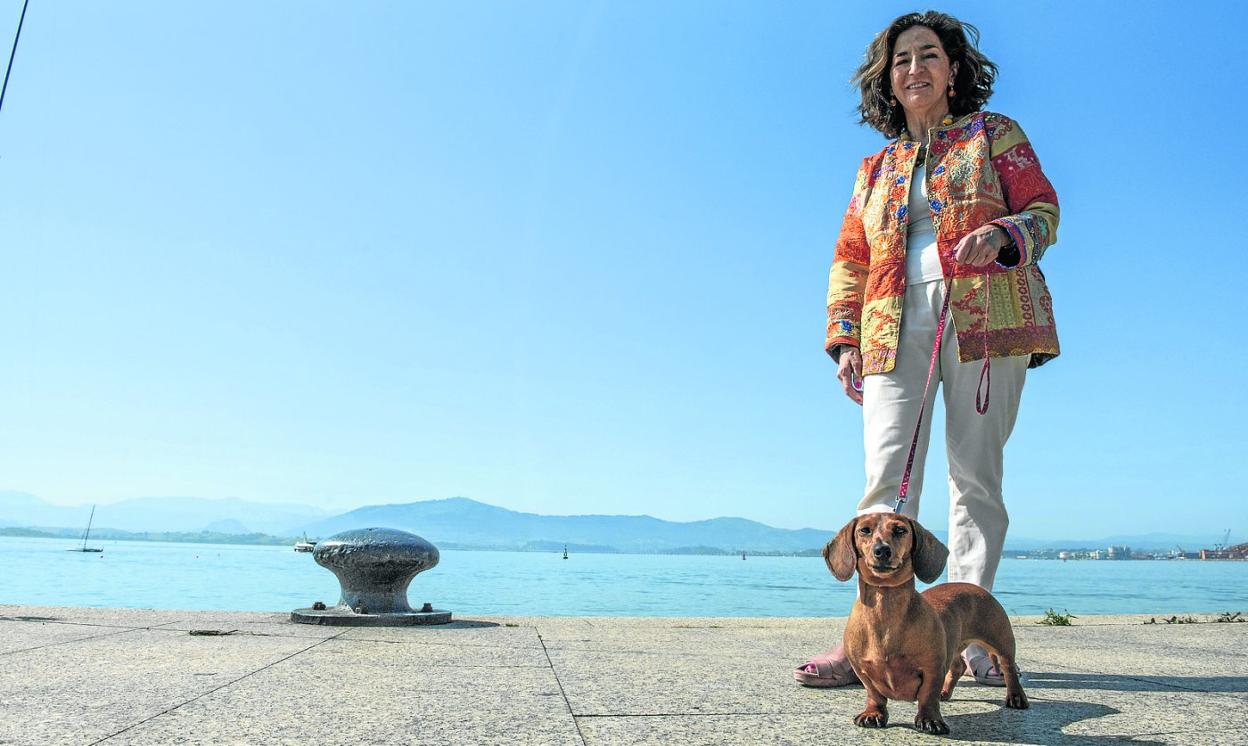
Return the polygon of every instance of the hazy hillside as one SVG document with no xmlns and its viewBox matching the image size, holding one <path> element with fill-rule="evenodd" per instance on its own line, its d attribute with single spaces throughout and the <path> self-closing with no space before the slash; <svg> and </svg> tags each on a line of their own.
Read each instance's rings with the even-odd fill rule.
<svg viewBox="0 0 1248 746">
<path fill-rule="evenodd" d="M 230 533 L 258 532 L 277 535 L 291 535 L 293 527 L 321 519 L 328 515 L 327 511 L 304 505 L 262 503 L 229 498 L 219 500 L 190 497 L 148 497 L 97 505 L 94 522 L 95 527 L 135 531 L 176 531 L 191 532 L 226 529 Z M 0 492 L 0 525 L 28 527 L 85 527 L 91 508 L 90 504 L 71 507 L 52 505 L 26 493 L 14 492 Z"/>
<path fill-rule="evenodd" d="M 432 541 L 488 547 L 513 548 L 544 542 L 612 547 L 619 551 L 637 552 L 666 551 L 690 547 L 711 547 L 729 551 L 775 551 L 792 552 L 822 547 L 831 536 L 831 531 L 811 529 L 791 530 L 775 528 L 740 518 L 721 518 L 685 523 L 666 521 L 647 516 L 607 516 L 601 515 L 549 516 L 517 512 L 462 498 L 451 498 L 395 505 L 368 506 L 305 526 L 308 535 L 324 536 L 352 528 L 384 526 L 412 531 Z"/>
<path fill-rule="evenodd" d="M 730 551 L 764 551 L 797 552 L 821 548 L 843 524 L 827 529 L 784 530 L 741 518 L 721 518 L 685 523 L 666 521 L 647 516 L 610 516 L 602 515 L 550 516 L 517 512 L 462 498 L 454 498 L 401 504 L 369 506 L 306 525 L 308 536 L 324 536 L 351 528 L 386 526 L 415 532 L 436 543 L 442 542 L 481 547 L 517 548 L 563 544 L 608 547 L 627 552 L 669 551 L 698 547 Z M 1190 549 L 1213 545 L 1215 537 L 1154 533 L 1139 535 L 1050 540 L 1017 536 L 1007 539 L 1007 551 L 1053 548 L 1105 548 L 1111 545 L 1126 545 L 1139 550 L 1165 550 L 1180 545 Z M 932 532 L 942 541 L 947 541 L 947 531 L 940 530 Z"/>
<path fill-rule="evenodd" d="M 302 534 L 322 538 L 350 528 L 386 526 L 415 532 L 444 547 L 527 549 L 561 547 L 564 543 L 581 551 L 666 552 L 680 551 L 775 552 L 793 553 L 820 549 L 841 525 L 824 529 L 784 530 L 741 518 L 720 518 L 691 522 L 671 522 L 647 516 L 590 515 L 554 516 L 517 512 L 460 497 L 400 504 L 367 506 L 335 516 L 311 506 L 270 504 L 239 500 L 174 497 L 136 499 L 97 506 L 94 529 L 139 532 L 215 532 L 222 535 L 243 536 L 258 533 L 286 537 Z M 83 529 L 91 506 L 54 506 L 26 493 L 0 490 L 0 528 Z M 1142 535 L 1045 540 L 1014 536 L 1007 539 L 1007 550 L 1099 548 L 1117 545 L 1152 551 L 1182 547 L 1190 551 L 1211 546 L 1223 537 L 1157 533 Z M 946 532 L 936 531 L 938 538 L 946 540 Z"/>
</svg>

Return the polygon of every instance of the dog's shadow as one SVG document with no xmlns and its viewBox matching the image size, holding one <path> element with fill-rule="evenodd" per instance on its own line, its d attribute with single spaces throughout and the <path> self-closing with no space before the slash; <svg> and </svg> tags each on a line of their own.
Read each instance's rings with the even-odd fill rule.
<svg viewBox="0 0 1248 746">
<path fill-rule="evenodd" d="M 1220 676 L 1198 677 L 1138 677 L 1093 673 L 1031 671 L 1024 674 L 1023 685 L 1030 695 L 1031 708 L 1024 712 L 1005 709 L 973 713 L 944 715 L 952 731 L 947 738 L 954 740 L 980 741 L 989 739 L 1014 742 L 1071 744 L 1075 746 L 1106 746 L 1125 743 L 1142 744 L 1164 743 L 1142 735 L 1083 735 L 1064 732 L 1071 724 L 1123 713 L 1119 709 L 1100 703 L 1052 698 L 1061 695 L 1062 690 L 1089 690 L 1140 693 L 1148 692 L 1205 694 L 1212 693 L 1248 693 L 1248 677 Z M 997 697 L 985 698 L 978 687 L 958 687 L 953 699 L 999 704 Z M 1176 722 L 1177 726 L 1198 732 L 1199 728 L 1192 729 L 1193 724 Z"/>
<path fill-rule="evenodd" d="M 1151 740 L 1144 736 L 1112 735 L 1097 736 L 1066 733 L 1065 729 L 1074 723 L 1119 714 L 1120 710 L 1105 705 L 1087 702 L 1038 699 L 1032 698 L 1030 710 L 1022 711 L 1002 709 L 994 711 L 962 714 L 945 713 L 944 717 L 951 731 L 945 738 L 956 741 L 1016 743 L 1057 744 L 1076 746 L 1119 746 L 1124 743 L 1137 744 L 1162 744 L 1166 742 Z"/>
</svg>

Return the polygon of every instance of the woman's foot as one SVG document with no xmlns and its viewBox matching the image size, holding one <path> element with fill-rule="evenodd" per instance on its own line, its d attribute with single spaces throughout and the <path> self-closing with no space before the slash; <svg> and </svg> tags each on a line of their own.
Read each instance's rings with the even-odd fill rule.
<svg viewBox="0 0 1248 746">
<path fill-rule="evenodd" d="M 844 652 L 843 645 L 838 645 L 832 651 L 814 657 L 794 671 L 794 678 L 801 685 L 811 687 L 840 687 L 859 683 L 859 679 L 853 670 Z"/>
<path fill-rule="evenodd" d="M 966 675 L 972 676 L 979 684 L 991 686 L 1005 687 L 1005 680 L 1003 674 L 990 655 L 985 652 L 972 653 L 969 649 L 963 654 L 966 665 Z"/>
</svg>

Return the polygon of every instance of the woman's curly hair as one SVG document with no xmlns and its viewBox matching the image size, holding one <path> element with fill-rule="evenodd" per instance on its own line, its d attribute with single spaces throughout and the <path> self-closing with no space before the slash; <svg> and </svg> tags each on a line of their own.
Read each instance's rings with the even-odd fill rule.
<svg viewBox="0 0 1248 746">
<path fill-rule="evenodd" d="M 869 125 L 890 138 L 898 136 L 906 127 L 903 108 L 894 102 L 890 77 L 890 63 L 894 44 L 901 33 L 915 26 L 924 26 L 936 33 L 951 63 L 957 63 L 957 72 L 953 82 L 956 95 L 949 101 L 951 114 L 956 117 L 980 110 L 992 95 L 992 87 L 997 74 L 997 66 L 978 50 L 979 32 L 972 24 L 962 22 L 951 15 L 935 11 L 911 13 L 897 18 L 875 37 L 867 49 L 863 62 L 851 80 L 861 89 L 860 123 Z"/>
</svg>

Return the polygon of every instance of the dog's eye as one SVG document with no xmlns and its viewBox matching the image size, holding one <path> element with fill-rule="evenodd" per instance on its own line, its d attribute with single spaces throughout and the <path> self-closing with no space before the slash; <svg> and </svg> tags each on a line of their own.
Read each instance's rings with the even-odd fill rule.
<svg viewBox="0 0 1248 746">
<path fill-rule="evenodd" d="M 894 536 L 901 536 L 907 533 L 906 529 L 902 526 L 898 526 L 893 528 L 892 532 Z"/>
<path fill-rule="evenodd" d="M 859 534 L 865 536 L 870 535 L 872 531 L 871 528 L 865 526 L 859 529 Z"/>
</svg>

